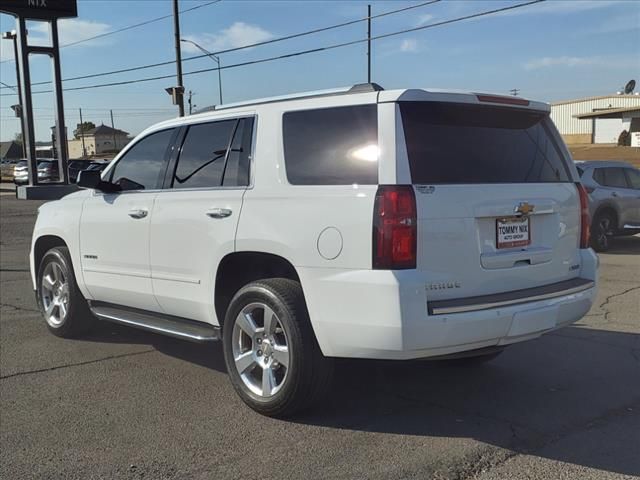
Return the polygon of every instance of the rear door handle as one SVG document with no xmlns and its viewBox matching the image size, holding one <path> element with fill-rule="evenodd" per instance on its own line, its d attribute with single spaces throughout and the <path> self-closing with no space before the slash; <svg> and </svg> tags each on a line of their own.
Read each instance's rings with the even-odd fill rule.
<svg viewBox="0 0 640 480">
<path fill-rule="evenodd" d="M 231 216 L 232 212 L 232 210 L 225 208 L 210 208 L 206 213 L 206 215 L 212 218 L 216 218 L 218 219 L 225 218 Z"/>
<path fill-rule="evenodd" d="M 130 209 L 128 213 L 129 216 L 135 219 L 140 219 L 145 218 L 148 214 L 148 210 L 146 209 L 137 209 L 133 208 L 135 209 Z"/>
</svg>

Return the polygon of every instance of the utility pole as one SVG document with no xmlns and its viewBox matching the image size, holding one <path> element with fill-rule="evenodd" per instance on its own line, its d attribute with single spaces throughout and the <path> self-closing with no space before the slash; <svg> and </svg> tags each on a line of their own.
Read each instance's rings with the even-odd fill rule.
<svg viewBox="0 0 640 480">
<path fill-rule="evenodd" d="M 177 77 L 177 82 L 178 90 L 182 90 L 178 92 L 177 102 L 179 109 L 179 116 L 184 117 L 184 97 L 182 93 L 183 90 L 183 79 L 182 70 L 181 53 L 180 36 L 179 13 L 178 0 L 173 0 L 174 28 L 176 57 Z"/>
<path fill-rule="evenodd" d="M 80 130 L 82 145 L 83 158 L 87 159 L 86 158 L 86 149 L 85 145 L 84 128 L 82 113 L 81 107 L 80 109 L 79 107 L 80 125 Z"/>
<path fill-rule="evenodd" d="M 117 144 L 115 126 L 114 128 L 113 110 L 111 109 L 110 111 L 111 125 L 113 132 L 114 152 L 114 153 L 118 151 L 118 147 Z"/>
<path fill-rule="evenodd" d="M 518 94 L 520 90 L 521 89 L 513 88 L 515 89 L 511 89 L 510 92 L 513 96 L 518 96 Z"/>
<path fill-rule="evenodd" d="M 369 3 L 367 10 L 368 10 L 367 19 L 367 58 L 368 62 L 367 77 L 367 83 L 371 83 L 371 6 Z"/>
</svg>

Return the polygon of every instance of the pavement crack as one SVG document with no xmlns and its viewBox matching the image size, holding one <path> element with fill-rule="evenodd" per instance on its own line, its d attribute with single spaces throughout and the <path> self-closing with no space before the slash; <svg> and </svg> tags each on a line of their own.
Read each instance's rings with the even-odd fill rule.
<svg viewBox="0 0 640 480">
<path fill-rule="evenodd" d="M 24 307 L 17 306 L 15 305 L 2 302 L 0 305 L 1 308 L 10 308 L 14 310 L 15 311 L 20 311 L 31 312 L 40 313 L 40 311 L 36 309 Z"/>
<path fill-rule="evenodd" d="M 636 286 L 638 287 L 633 287 L 618 293 L 613 294 L 606 297 L 604 302 L 598 307 L 603 310 L 604 310 L 604 320 L 608 321 L 608 317 L 611 312 L 606 308 L 605 307 L 613 298 L 626 294 L 632 291 L 640 289 L 640 286 Z"/>
<path fill-rule="evenodd" d="M 92 360 L 81 362 L 73 363 L 46 368 L 27 371 L 23 372 L 19 372 L 0 377 L 0 380 L 21 376 L 52 371 L 72 367 L 80 366 L 97 363 L 109 360 L 135 356 L 157 351 L 154 348 L 146 350 L 118 355 L 114 355 Z"/>
</svg>

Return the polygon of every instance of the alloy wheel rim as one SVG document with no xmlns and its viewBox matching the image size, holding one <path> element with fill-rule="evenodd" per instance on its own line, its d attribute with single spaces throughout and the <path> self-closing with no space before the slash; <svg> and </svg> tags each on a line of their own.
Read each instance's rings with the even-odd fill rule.
<svg viewBox="0 0 640 480">
<path fill-rule="evenodd" d="M 41 284 L 41 296 L 46 322 L 53 327 L 59 327 L 64 321 L 68 313 L 69 307 L 69 288 L 67 280 L 62 267 L 56 262 L 50 262 L 45 268 L 43 272 Z"/>
<path fill-rule="evenodd" d="M 603 247 L 606 247 L 608 244 L 608 233 L 610 225 L 610 220 L 607 218 L 602 218 L 599 223 L 598 240 L 599 244 Z"/>
<path fill-rule="evenodd" d="M 290 360 L 290 355 L 287 335 L 278 317 L 269 306 L 263 303 L 251 303 L 243 308 L 236 318 L 232 334 L 232 350 L 235 367 L 245 386 L 253 393 L 264 398 L 270 397 L 276 394 L 284 385 L 288 375 Z"/>
</svg>

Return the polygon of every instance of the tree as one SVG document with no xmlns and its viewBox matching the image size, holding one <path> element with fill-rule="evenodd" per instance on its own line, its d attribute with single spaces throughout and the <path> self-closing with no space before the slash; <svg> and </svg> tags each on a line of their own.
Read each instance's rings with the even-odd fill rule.
<svg viewBox="0 0 640 480">
<path fill-rule="evenodd" d="M 76 139 L 80 138 L 83 132 L 86 132 L 96 128 L 96 126 L 93 122 L 87 121 L 86 121 L 81 124 L 77 124 L 77 128 L 73 132 Z"/>
</svg>

